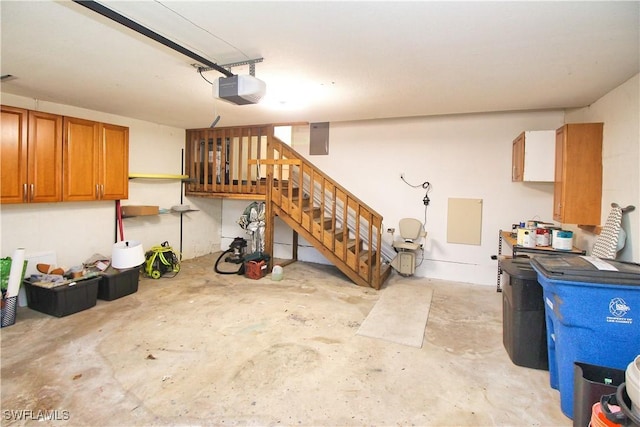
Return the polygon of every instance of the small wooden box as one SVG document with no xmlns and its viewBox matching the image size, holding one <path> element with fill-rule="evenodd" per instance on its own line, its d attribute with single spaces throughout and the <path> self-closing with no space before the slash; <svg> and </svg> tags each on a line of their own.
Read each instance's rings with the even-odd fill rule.
<svg viewBox="0 0 640 427">
<path fill-rule="evenodd" d="M 121 207 L 123 217 L 139 216 L 152 215 L 157 215 L 159 212 L 159 206 L 129 205 Z"/>
</svg>

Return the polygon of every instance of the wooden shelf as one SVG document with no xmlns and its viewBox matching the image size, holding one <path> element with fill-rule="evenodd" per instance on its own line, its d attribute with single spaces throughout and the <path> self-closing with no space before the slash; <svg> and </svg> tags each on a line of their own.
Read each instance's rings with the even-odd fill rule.
<svg viewBox="0 0 640 427">
<path fill-rule="evenodd" d="M 183 214 L 191 212 L 196 212 L 200 210 L 196 209 L 191 209 L 182 211 L 178 211 L 170 209 L 166 209 L 168 210 L 159 210 L 159 212 L 155 214 L 135 215 L 123 215 L 122 218 L 124 219 L 129 218 L 146 217 L 150 217 L 160 215 L 165 215 L 173 213 L 174 214 Z"/>
<path fill-rule="evenodd" d="M 570 250 L 563 250 L 555 249 L 551 246 L 538 246 L 530 248 L 517 245 L 517 239 L 511 235 L 510 231 L 501 231 L 501 237 L 503 241 L 512 247 L 513 256 L 515 257 L 517 253 L 537 253 L 560 254 L 585 254 L 585 251 L 574 247 Z"/>
<path fill-rule="evenodd" d="M 199 211 L 198 209 L 194 209 L 182 210 L 183 211 L 177 210 L 169 209 L 169 212 L 172 213 L 182 214 L 186 213 Z"/>
</svg>

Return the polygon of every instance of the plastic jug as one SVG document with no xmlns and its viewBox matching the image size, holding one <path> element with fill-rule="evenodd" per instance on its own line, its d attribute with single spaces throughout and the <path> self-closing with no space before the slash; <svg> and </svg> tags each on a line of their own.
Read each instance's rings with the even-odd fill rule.
<svg viewBox="0 0 640 427">
<path fill-rule="evenodd" d="M 271 277 L 272 281 L 279 281 L 283 279 L 283 269 L 280 265 L 275 265 L 272 270 Z"/>
</svg>

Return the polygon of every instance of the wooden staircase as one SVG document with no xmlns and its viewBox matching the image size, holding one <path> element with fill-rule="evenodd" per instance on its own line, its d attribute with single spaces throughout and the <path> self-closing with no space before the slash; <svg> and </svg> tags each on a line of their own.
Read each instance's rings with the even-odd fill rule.
<svg viewBox="0 0 640 427">
<path fill-rule="evenodd" d="M 382 238 L 382 216 L 369 207 L 286 144 L 273 136 L 273 125 L 266 126 L 187 130 L 186 171 L 190 178 L 186 188 L 186 196 L 221 197 L 265 201 L 266 222 L 265 235 L 265 252 L 273 254 L 275 217 L 278 217 L 294 231 L 294 243 L 293 258 L 297 259 L 298 236 L 302 236 L 357 285 L 379 289 L 390 274 L 390 266 L 383 255 Z"/>
</svg>

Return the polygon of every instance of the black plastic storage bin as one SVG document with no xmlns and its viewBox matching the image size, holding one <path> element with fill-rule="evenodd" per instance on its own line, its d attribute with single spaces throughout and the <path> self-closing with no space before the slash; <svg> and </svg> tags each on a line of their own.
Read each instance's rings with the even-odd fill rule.
<svg viewBox="0 0 640 427">
<path fill-rule="evenodd" d="M 502 294 L 503 298 L 503 344 L 513 363 L 519 366 L 537 369 L 548 370 L 547 338 L 545 313 L 542 287 L 537 280 L 537 274 L 532 268 L 528 258 L 516 258 L 501 261 L 501 269 L 505 274 Z"/>
<path fill-rule="evenodd" d="M 625 381 L 625 371 L 617 369 L 584 363 L 578 362 L 574 362 L 574 387 L 573 410 L 573 427 L 584 427 L 589 425 L 592 415 L 592 408 L 594 404 L 600 402 L 603 395 L 608 395 L 616 393 L 618 386 Z"/>
<path fill-rule="evenodd" d="M 38 286 L 33 284 L 28 280 L 23 281 L 27 298 L 28 307 L 46 314 L 58 317 L 66 316 L 95 306 L 97 301 L 97 294 L 100 277 L 95 277 L 78 281 L 73 284 L 69 284 L 48 288 Z"/>
<path fill-rule="evenodd" d="M 101 275 L 98 291 L 97 298 L 102 300 L 111 301 L 137 292 L 138 288 L 140 269 L 140 267 L 130 268 L 132 269 L 121 270 L 109 269 Z"/>
</svg>

